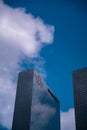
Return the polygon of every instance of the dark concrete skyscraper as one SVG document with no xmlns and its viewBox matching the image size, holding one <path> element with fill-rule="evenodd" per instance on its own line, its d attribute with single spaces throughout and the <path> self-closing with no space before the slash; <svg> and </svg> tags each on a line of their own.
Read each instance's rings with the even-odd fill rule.
<svg viewBox="0 0 87 130">
<path fill-rule="evenodd" d="M 87 130 L 87 68 L 79 70 L 73 72 L 73 79 L 74 93 L 74 97 L 75 111 L 76 126 L 76 130 Z"/>
<path fill-rule="evenodd" d="M 13 121 L 12 130 L 60 130 L 60 106 L 59 102 L 52 92 L 51 91 L 42 80 L 38 74 L 33 70 L 35 69 L 30 69 L 32 70 L 26 71 L 19 73 L 18 83 L 16 97 L 14 113 Z"/>
</svg>

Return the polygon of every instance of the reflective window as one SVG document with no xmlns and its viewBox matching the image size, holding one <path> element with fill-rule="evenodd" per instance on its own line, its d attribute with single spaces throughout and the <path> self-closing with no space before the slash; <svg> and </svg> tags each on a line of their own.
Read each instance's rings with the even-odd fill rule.
<svg viewBox="0 0 87 130">
<path fill-rule="evenodd" d="M 31 113 L 31 117 L 30 130 L 60 130 L 60 114 L 59 103 L 56 98 L 52 93 L 43 83 L 39 77 L 39 81 L 40 80 L 39 82 L 35 76 L 33 83 L 33 91 L 32 98 Z"/>
</svg>

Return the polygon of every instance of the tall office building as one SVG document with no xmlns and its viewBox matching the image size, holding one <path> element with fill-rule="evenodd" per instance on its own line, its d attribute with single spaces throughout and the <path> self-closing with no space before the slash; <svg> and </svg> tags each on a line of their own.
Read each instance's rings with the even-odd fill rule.
<svg viewBox="0 0 87 130">
<path fill-rule="evenodd" d="M 40 77 L 35 71 L 34 69 L 30 69 L 32 70 L 21 72 L 19 74 L 18 83 L 16 97 L 14 112 L 13 122 L 12 129 L 13 130 L 60 130 L 60 105 L 59 101 L 54 95 L 52 92 L 43 81 Z"/>
<path fill-rule="evenodd" d="M 87 68 L 83 68 L 85 69 L 78 70 L 73 72 L 73 79 L 74 93 L 74 97 L 75 111 L 76 128 L 76 130 L 87 130 Z"/>
</svg>

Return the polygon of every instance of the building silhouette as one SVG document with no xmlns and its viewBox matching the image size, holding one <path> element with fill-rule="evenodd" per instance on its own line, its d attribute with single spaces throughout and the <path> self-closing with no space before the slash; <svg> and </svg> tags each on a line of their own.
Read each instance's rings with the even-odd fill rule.
<svg viewBox="0 0 87 130">
<path fill-rule="evenodd" d="M 73 72 L 73 81 L 74 93 L 74 97 L 75 111 L 76 128 L 76 130 L 87 130 L 87 68 L 83 68 L 85 69 L 81 69 Z"/>
<path fill-rule="evenodd" d="M 14 113 L 13 119 L 12 130 L 60 130 L 60 105 L 59 101 L 54 95 L 52 92 L 47 86 L 37 73 L 36 73 L 34 69 L 29 69 L 31 70 L 21 72 L 19 73 L 18 84 L 17 88 L 15 104 Z"/>
</svg>

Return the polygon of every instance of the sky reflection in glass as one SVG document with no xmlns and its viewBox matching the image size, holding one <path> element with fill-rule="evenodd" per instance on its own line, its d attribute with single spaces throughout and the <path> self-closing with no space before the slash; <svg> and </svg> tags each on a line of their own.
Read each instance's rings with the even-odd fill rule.
<svg viewBox="0 0 87 130">
<path fill-rule="evenodd" d="M 47 129 L 52 130 L 60 130 L 60 115 L 59 102 L 55 97 L 50 90 L 49 88 L 44 85 L 42 80 L 40 78 L 38 75 L 34 76 L 33 87 L 32 102 L 31 109 L 31 117 L 30 130 L 49 130 Z M 37 77 L 37 76 L 39 77 L 38 78 L 37 80 Z"/>
</svg>

